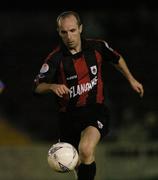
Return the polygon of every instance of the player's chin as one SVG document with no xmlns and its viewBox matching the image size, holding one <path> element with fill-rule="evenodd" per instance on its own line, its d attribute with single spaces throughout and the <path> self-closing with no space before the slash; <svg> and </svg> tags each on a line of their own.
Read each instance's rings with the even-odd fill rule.
<svg viewBox="0 0 158 180">
<path fill-rule="evenodd" d="M 67 43 L 67 47 L 70 49 L 73 49 L 75 46 L 73 42 L 69 42 L 71 43 Z"/>
</svg>

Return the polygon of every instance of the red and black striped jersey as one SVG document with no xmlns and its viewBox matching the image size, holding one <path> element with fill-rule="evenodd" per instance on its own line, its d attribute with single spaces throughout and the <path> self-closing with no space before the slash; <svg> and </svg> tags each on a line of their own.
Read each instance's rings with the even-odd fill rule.
<svg viewBox="0 0 158 180">
<path fill-rule="evenodd" d="M 63 98 L 59 98 L 59 102 L 61 106 L 61 110 L 65 110 L 68 108 L 72 108 L 84 106 L 89 105 L 93 105 L 97 103 L 102 104 L 104 101 L 104 87 L 102 73 L 102 64 L 106 61 L 116 64 L 119 62 L 120 55 L 110 47 L 108 45 L 105 41 L 100 40 L 86 39 L 82 39 L 82 51 L 75 54 L 71 54 L 66 47 L 62 44 L 58 46 L 49 54 L 41 68 L 40 72 L 37 76 L 35 80 L 35 84 L 37 85 L 42 82 L 53 83 L 65 84 L 70 90 L 69 96 L 65 94 Z"/>
</svg>

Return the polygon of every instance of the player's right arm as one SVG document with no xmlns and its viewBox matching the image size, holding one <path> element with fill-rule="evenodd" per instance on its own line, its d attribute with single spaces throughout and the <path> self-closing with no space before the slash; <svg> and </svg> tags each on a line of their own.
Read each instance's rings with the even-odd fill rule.
<svg viewBox="0 0 158 180">
<path fill-rule="evenodd" d="M 62 84 L 58 84 L 58 76 L 60 60 L 59 56 L 55 55 L 54 56 L 54 52 L 51 56 L 49 55 L 45 62 L 42 66 L 39 73 L 36 77 L 34 81 L 34 85 L 33 89 L 35 93 L 42 94 L 46 93 L 51 92 L 55 93 L 57 96 L 62 97 L 63 97 L 64 94 L 68 94 L 70 90 L 65 86 L 67 85 Z M 52 56 L 53 54 L 53 57 Z"/>
<path fill-rule="evenodd" d="M 40 94 L 44 93 L 51 92 L 55 93 L 57 96 L 62 97 L 63 97 L 64 94 L 68 94 L 70 90 L 63 84 L 53 84 L 42 82 L 44 83 L 40 83 L 36 86 L 35 91 L 36 93 Z"/>
</svg>

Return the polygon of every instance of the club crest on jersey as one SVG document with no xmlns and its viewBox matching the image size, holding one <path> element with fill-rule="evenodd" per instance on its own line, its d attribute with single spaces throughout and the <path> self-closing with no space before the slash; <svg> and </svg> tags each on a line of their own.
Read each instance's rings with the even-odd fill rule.
<svg viewBox="0 0 158 180">
<path fill-rule="evenodd" d="M 90 69 L 92 74 L 95 75 L 97 74 L 97 66 L 95 65 L 93 66 L 91 66 Z"/>
<path fill-rule="evenodd" d="M 40 73 L 46 73 L 49 69 L 49 65 L 46 63 L 44 63 L 41 68 L 40 71 Z"/>
</svg>

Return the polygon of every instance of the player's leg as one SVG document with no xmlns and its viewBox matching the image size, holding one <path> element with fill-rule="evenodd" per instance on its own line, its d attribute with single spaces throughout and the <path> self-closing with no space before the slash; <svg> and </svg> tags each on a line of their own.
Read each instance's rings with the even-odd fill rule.
<svg viewBox="0 0 158 180">
<path fill-rule="evenodd" d="M 79 129 L 76 128 L 74 124 L 74 119 L 68 114 L 70 113 L 60 113 L 59 120 L 59 138 L 61 142 L 66 142 L 71 144 L 77 149 L 78 149 L 78 145 L 80 140 L 80 133 Z"/>
<path fill-rule="evenodd" d="M 94 180 L 94 179 L 96 172 L 95 156 L 95 152 L 96 146 L 98 143 L 101 137 L 101 135 L 99 131 L 96 127 L 90 126 L 89 126 L 81 132 L 81 137 L 79 145 L 79 154 L 81 163 L 78 168 L 78 180 Z"/>
</svg>

